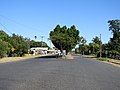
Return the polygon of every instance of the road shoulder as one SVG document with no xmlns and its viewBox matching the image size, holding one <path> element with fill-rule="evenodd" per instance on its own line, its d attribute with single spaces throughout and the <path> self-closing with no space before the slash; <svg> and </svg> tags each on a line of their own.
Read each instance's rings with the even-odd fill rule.
<svg viewBox="0 0 120 90">
<path fill-rule="evenodd" d="M 101 58 L 101 59 L 94 57 L 96 56 L 88 55 L 82 55 L 82 57 L 87 58 L 89 58 L 91 60 L 98 60 L 105 63 L 110 64 L 114 66 L 120 67 L 120 60 L 118 60 L 107 58 Z"/>
</svg>

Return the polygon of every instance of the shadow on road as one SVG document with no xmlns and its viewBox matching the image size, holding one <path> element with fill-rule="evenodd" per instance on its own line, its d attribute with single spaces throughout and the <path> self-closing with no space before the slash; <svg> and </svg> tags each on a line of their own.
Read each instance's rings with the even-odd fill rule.
<svg viewBox="0 0 120 90">
<path fill-rule="evenodd" d="M 37 57 L 35 58 L 54 58 L 63 57 L 58 55 L 58 54 L 54 55 L 49 55 Z"/>
</svg>

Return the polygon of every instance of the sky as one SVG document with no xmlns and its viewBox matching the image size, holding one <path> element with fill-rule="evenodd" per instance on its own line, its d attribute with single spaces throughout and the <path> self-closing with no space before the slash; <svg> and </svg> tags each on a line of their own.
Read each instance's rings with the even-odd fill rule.
<svg viewBox="0 0 120 90">
<path fill-rule="evenodd" d="M 10 35 L 13 33 L 32 39 L 34 39 L 34 36 L 37 36 L 37 40 L 40 41 L 42 40 L 41 37 L 41 36 L 45 37 L 43 39 L 44 41 L 48 43 L 47 37 L 48 38 L 49 38 L 49 34 L 55 27 L 58 24 L 62 26 L 66 25 L 68 27 L 75 25 L 76 27 L 80 32 L 80 36 L 83 36 L 87 41 L 87 43 L 91 42 L 92 39 L 96 36 L 98 36 L 99 37 L 101 33 L 101 38 L 103 43 L 107 43 L 112 35 L 113 34 L 109 31 L 108 20 L 119 19 L 120 19 L 120 0 L 0 0 L 0 29 L 2 29 Z"/>
</svg>

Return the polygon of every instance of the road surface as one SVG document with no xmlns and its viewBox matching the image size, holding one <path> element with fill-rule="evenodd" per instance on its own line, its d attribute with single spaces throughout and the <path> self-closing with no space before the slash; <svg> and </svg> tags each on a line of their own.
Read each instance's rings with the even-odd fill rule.
<svg viewBox="0 0 120 90">
<path fill-rule="evenodd" d="M 24 61 L 13 62 L 4 64 L 0 64 L 0 90 L 120 90 L 120 68 L 118 67 L 113 66 L 99 61 L 86 59 L 87 58 L 82 58 L 79 56 L 75 56 L 75 59 L 73 60 L 64 60 L 53 58 L 37 58 Z"/>
</svg>

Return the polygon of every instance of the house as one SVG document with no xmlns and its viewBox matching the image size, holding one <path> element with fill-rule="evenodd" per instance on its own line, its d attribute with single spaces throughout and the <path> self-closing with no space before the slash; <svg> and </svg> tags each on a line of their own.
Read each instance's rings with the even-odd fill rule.
<svg viewBox="0 0 120 90">
<path fill-rule="evenodd" d="M 32 52 L 33 56 L 34 55 L 42 54 L 41 55 L 47 54 L 48 47 L 34 47 L 30 48 L 29 52 Z"/>
</svg>

